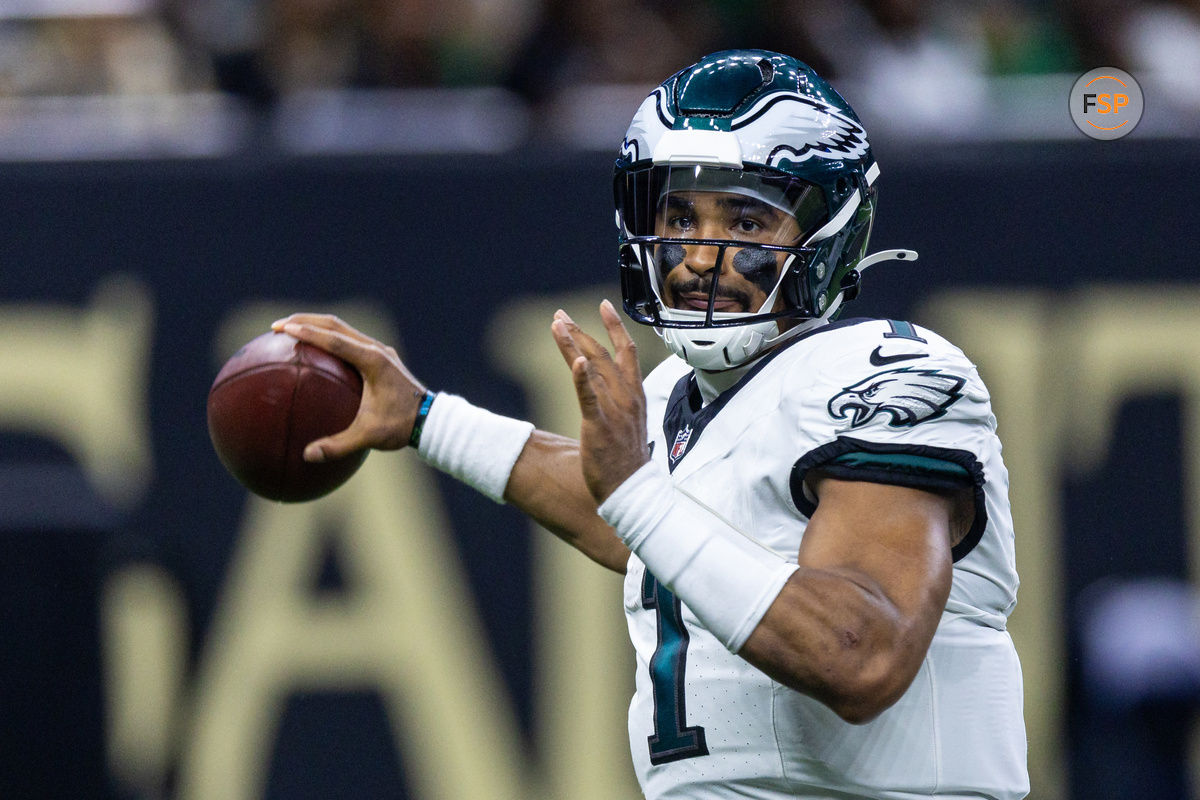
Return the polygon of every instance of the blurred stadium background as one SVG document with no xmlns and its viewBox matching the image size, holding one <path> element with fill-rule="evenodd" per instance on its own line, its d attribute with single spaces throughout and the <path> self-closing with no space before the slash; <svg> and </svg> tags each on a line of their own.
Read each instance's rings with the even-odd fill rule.
<svg viewBox="0 0 1200 800">
<path fill-rule="evenodd" d="M 883 177 L 874 245 L 919 249 L 918 264 L 877 268 L 851 313 L 909 319 L 944 332 L 974 358 L 992 389 L 1009 464 L 1024 586 L 1012 626 L 1025 665 L 1033 799 L 1200 798 L 1200 742 L 1194 730 L 1200 682 L 1200 278 L 1196 208 L 1200 183 L 1200 2 L 1096 0 L 761 0 L 0 0 L 0 797 L 99 800 L 390 798 L 410 800 L 632 800 L 638 796 L 629 768 L 623 716 L 632 681 L 618 583 L 504 507 L 494 506 L 400 454 L 374 454 L 350 484 L 319 503 L 282 507 L 250 498 L 223 473 L 206 439 L 204 396 L 221 362 L 274 318 L 294 309 L 329 309 L 399 347 L 425 381 L 570 434 L 577 425 L 569 383 L 547 332 L 554 307 L 582 318 L 617 290 L 608 170 L 634 107 L 659 80 L 710 49 L 753 46 L 792 52 L 832 76 L 870 130 Z M 1072 125 L 1066 99 L 1076 76 L 1101 65 L 1132 72 L 1145 92 L 1145 115 L 1132 134 L 1114 142 L 1090 141 Z"/>
</svg>

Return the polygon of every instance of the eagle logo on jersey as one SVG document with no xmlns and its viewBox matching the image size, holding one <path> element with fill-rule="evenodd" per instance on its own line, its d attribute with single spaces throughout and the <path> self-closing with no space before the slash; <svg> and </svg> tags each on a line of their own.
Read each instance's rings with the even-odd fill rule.
<svg viewBox="0 0 1200 800">
<path fill-rule="evenodd" d="M 859 428 L 886 413 L 892 418 L 886 424 L 897 428 L 912 427 L 919 423 L 943 416 L 951 405 L 962 397 L 961 390 L 966 383 L 963 378 L 934 369 L 919 369 L 907 367 L 875 374 L 843 390 L 828 402 L 828 412 L 835 420 L 850 419 L 850 428 Z"/>
</svg>

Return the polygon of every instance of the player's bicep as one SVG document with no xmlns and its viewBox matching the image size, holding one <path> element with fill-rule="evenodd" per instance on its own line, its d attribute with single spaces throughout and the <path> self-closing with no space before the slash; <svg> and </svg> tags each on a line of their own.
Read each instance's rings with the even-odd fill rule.
<svg viewBox="0 0 1200 800">
<path fill-rule="evenodd" d="M 810 476 L 811 488 L 818 502 L 799 548 L 799 565 L 841 574 L 869 589 L 881 592 L 901 614 L 923 616 L 940 613 L 949 591 L 952 564 L 951 550 L 958 503 L 954 496 L 902 486 L 834 478 L 817 471 Z"/>
<path fill-rule="evenodd" d="M 949 518 L 948 533 L 950 546 L 954 547 L 964 540 L 974 525 L 976 514 L 976 493 L 972 485 L 964 485 L 957 488 L 931 488 L 922 490 L 942 498 L 946 501 Z M 819 494 L 818 484 L 839 477 L 819 468 L 808 472 L 804 480 L 804 492 L 813 502 L 814 507 L 818 506 Z M 870 481 L 858 481 L 853 478 L 846 478 L 844 482 L 874 483 Z M 909 488 L 920 491 L 921 487 L 907 487 L 901 484 L 891 484 L 899 488 Z"/>
</svg>

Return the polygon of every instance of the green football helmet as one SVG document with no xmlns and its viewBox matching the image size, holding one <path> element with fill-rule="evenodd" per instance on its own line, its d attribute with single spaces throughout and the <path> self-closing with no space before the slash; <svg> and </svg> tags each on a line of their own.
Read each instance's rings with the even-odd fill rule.
<svg viewBox="0 0 1200 800">
<path fill-rule="evenodd" d="M 915 259 L 913 251 L 889 251 L 864 259 L 876 205 L 875 181 L 879 173 L 864 129 L 848 103 L 807 65 L 792 57 L 762 50 L 734 50 L 714 53 L 670 77 L 646 98 L 631 121 L 615 165 L 614 187 L 624 310 L 635 321 L 655 327 L 671 349 L 695 367 L 712 371 L 743 365 L 778 342 L 832 318 L 857 292 L 862 268 L 888 258 Z M 673 192 L 723 192 L 790 213 L 801 233 L 796 240 L 782 243 L 754 243 L 739 239 L 707 239 L 666 236 L 657 221 Z M 747 275 L 750 265 L 783 264 L 763 287 L 768 296 L 760 309 L 738 312 L 718 310 L 720 268 L 712 270 L 706 285 L 708 308 L 672 308 L 664 301 L 663 282 L 668 272 L 682 261 L 685 247 L 714 247 L 719 268 L 730 251 L 731 267 Z M 779 318 L 807 320 L 780 332 Z"/>
</svg>

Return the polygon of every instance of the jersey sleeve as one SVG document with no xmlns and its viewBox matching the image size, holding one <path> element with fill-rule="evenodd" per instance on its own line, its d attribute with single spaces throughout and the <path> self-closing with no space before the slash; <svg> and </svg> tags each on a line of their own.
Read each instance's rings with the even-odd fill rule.
<svg viewBox="0 0 1200 800">
<path fill-rule="evenodd" d="M 850 328 L 808 365 L 810 390 L 801 392 L 796 407 L 797 420 L 812 445 L 795 460 L 789 480 L 793 501 L 802 513 L 811 517 L 818 503 L 806 480 L 814 470 L 839 479 L 868 481 L 933 491 L 974 490 L 977 509 L 972 529 L 954 550 L 958 559 L 975 547 L 986 525 L 984 493 L 983 451 L 994 441 L 995 422 L 987 392 L 974 365 L 958 349 L 930 331 L 904 323 L 875 321 Z"/>
</svg>

